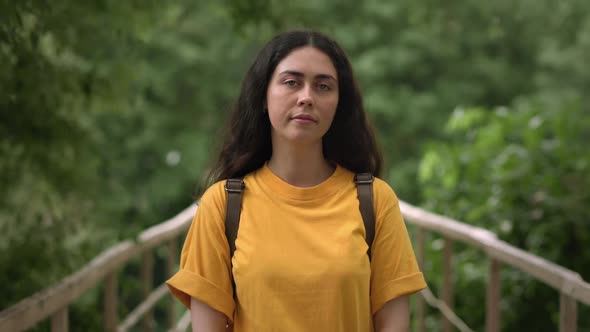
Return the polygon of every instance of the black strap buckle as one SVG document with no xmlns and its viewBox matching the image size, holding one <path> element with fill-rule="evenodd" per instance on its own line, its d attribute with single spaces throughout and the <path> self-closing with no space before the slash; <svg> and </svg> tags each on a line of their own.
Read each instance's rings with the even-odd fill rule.
<svg viewBox="0 0 590 332">
<path fill-rule="evenodd" d="M 354 181 L 358 184 L 369 184 L 374 182 L 374 176 L 370 173 L 357 173 L 359 174 L 355 174 Z"/>
<path fill-rule="evenodd" d="M 241 179 L 227 179 L 224 187 L 226 191 L 227 192 L 234 193 L 238 193 L 242 192 L 245 187 L 244 181 Z"/>
</svg>

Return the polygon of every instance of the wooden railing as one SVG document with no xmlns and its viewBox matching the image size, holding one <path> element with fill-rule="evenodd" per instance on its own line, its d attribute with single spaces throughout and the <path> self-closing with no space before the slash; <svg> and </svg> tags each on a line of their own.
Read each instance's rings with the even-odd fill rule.
<svg viewBox="0 0 590 332">
<path fill-rule="evenodd" d="M 501 297 L 500 272 L 501 264 L 509 265 L 531 276 L 552 287 L 560 292 L 560 313 L 559 332 L 566 332 L 577 331 L 577 301 L 590 306 L 590 284 L 584 281 L 579 274 L 524 251 L 498 239 L 494 233 L 442 216 L 431 213 L 403 202 L 399 202 L 406 221 L 418 227 L 416 250 L 419 263 L 423 267 L 425 246 L 424 235 L 425 230 L 432 231 L 440 234 L 444 237 L 443 258 L 443 274 L 442 301 L 436 303 L 444 317 L 441 330 L 445 332 L 452 330 L 451 322 L 456 319 L 452 317 L 453 300 L 452 275 L 453 241 L 460 241 L 483 250 L 489 258 L 486 307 L 486 332 L 496 332 L 500 331 L 501 314 L 499 305 Z M 428 299 L 428 289 L 418 301 L 418 331 L 424 331 L 424 299 Z"/>
<path fill-rule="evenodd" d="M 68 306 L 87 291 L 103 282 L 104 296 L 103 318 L 105 330 L 122 332 L 127 331 L 142 319 L 143 331 L 154 331 L 152 312 L 153 308 L 158 301 L 168 294 L 165 284 L 153 289 L 153 249 L 162 245 L 167 245 L 166 271 L 167 275 L 172 275 L 178 263 L 178 242 L 179 236 L 184 235 L 196 210 L 196 205 L 192 205 L 173 218 L 146 230 L 141 233 L 135 241 L 124 241 L 106 250 L 96 257 L 77 272 L 64 279 L 58 284 L 33 295 L 21 301 L 0 313 L 0 331 L 22 331 L 32 328 L 38 323 L 49 318 L 51 322 L 51 331 L 68 332 Z M 141 255 L 141 278 L 143 295 L 145 300 L 141 303 L 126 317 L 119 324 L 118 309 L 118 272 L 124 264 Z M 176 306 L 170 297 L 167 317 L 169 329 L 175 328 L 177 323 Z"/>
<path fill-rule="evenodd" d="M 104 286 L 103 320 L 107 331 L 127 331 L 142 320 L 143 331 L 154 331 L 152 312 L 155 304 L 168 294 L 165 284 L 153 288 L 153 249 L 163 245 L 167 245 L 166 274 L 173 275 L 178 262 L 178 239 L 185 234 L 197 207 L 192 205 L 171 219 L 150 228 L 141 233 L 135 241 L 124 241 L 103 252 L 81 269 L 54 286 L 32 295 L 0 313 L 0 331 L 21 331 L 29 329 L 49 318 L 52 331 L 68 331 L 68 306 L 84 293 L 102 282 Z M 501 298 L 500 287 L 500 264 L 509 265 L 530 275 L 560 292 L 560 332 L 577 331 L 577 302 L 590 306 L 590 284 L 584 282 L 578 274 L 514 247 L 500 240 L 491 232 L 422 210 L 406 203 L 400 202 L 401 209 L 407 222 L 418 227 L 416 250 L 419 263 L 423 266 L 425 245 L 424 234 L 425 230 L 441 234 L 444 239 L 442 300 L 436 299 L 428 289 L 421 292 L 417 305 L 418 331 L 424 331 L 425 301 L 438 309 L 444 315 L 442 331 L 450 331 L 453 325 L 461 331 L 471 331 L 453 312 L 453 294 L 452 273 L 453 241 L 461 241 L 481 249 L 487 254 L 490 260 L 487 287 L 486 332 L 499 332 L 501 319 L 499 304 Z M 119 323 L 118 310 L 118 271 L 133 258 L 141 256 L 142 265 L 141 274 L 144 301 Z M 185 331 L 190 322 L 188 310 L 179 321 L 171 297 L 168 303 L 167 324 L 170 330 Z"/>
</svg>

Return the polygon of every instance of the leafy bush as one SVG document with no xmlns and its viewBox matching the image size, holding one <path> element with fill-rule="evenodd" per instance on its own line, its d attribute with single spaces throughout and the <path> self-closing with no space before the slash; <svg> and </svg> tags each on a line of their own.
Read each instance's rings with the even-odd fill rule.
<svg viewBox="0 0 590 332">
<path fill-rule="evenodd" d="M 427 149 L 420 165 L 420 181 L 424 195 L 423 207 L 494 232 L 502 239 L 513 245 L 580 273 L 587 281 L 590 277 L 590 252 L 583 249 L 590 240 L 590 212 L 588 208 L 590 201 L 590 152 L 587 147 L 590 140 L 590 114 L 581 104 L 573 102 L 557 105 L 541 98 L 518 101 L 511 109 L 499 108 L 492 111 L 474 108 L 456 108 L 445 129 L 450 141 L 432 143 Z M 543 286 L 511 268 L 506 268 L 503 274 L 503 324 L 505 330 L 529 330 L 540 331 L 557 324 L 559 294 Z M 459 316 L 467 319 L 479 330 L 483 321 L 471 319 L 481 316 L 481 308 L 472 304 L 484 303 L 485 292 L 468 292 L 470 280 L 485 289 L 485 266 L 473 264 L 478 260 L 474 249 L 462 247 L 457 262 L 457 296 L 466 305 L 458 306 Z M 587 307 L 580 310 L 581 326 L 590 327 L 590 311 Z"/>
</svg>

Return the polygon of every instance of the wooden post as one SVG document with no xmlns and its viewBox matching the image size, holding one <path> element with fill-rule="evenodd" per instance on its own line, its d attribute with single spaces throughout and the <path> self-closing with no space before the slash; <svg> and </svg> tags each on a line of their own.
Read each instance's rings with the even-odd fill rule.
<svg viewBox="0 0 590 332">
<path fill-rule="evenodd" d="M 500 308 L 501 290 L 500 267 L 500 263 L 496 260 L 492 258 L 490 261 L 488 276 L 486 304 L 486 332 L 500 332 Z"/>
<path fill-rule="evenodd" d="M 444 241 L 444 246 L 443 253 L 444 251 L 443 264 L 443 282 L 442 297 L 443 301 L 452 312 L 453 310 L 453 291 L 452 268 L 453 242 L 451 239 L 445 238 Z M 451 332 L 453 327 L 451 323 L 447 318 L 443 316 L 442 327 L 442 332 Z"/>
<path fill-rule="evenodd" d="M 424 271 L 424 266 L 425 244 L 425 231 L 422 227 L 418 227 L 417 246 L 417 258 L 419 266 L 421 271 Z M 425 332 L 425 301 L 421 294 L 415 297 L 417 302 L 417 332 Z"/>
<path fill-rule="evenodd" d="M 172 238 L 168 243 L 168 252 L 166 264 L 166 272 L 167 277 L 171 277 L 175 273 L 176 269 L 176 265 L 178 261 L 178 243 L 176 238 Z M 176 324 L 177 314 L 175 309 L 176 301 L 174 297 L 170 296 L 168 303 L 168 328 L 171 329 L 175 328 Z"/>
<path fill-rule="evenodd" d="M 153 285 L 153 257 L 151 251 L 148 250 L 142 254 L 142 277 L 143 295 L 144 299 L 148 297 L 152 291 Z M 149 332 L 153 331 L 153 324 L 152 326 L 153 318 L 153 310 L 149 309 L 145 314 L 143 318 L 143 331 Z"/>
<path fill-rule="evenodd" d="M 573 332 L 577 331 L 577 301 L 574 299 L 563 293 L 560 293 L 560 313 L 559 332 Z"/>
<path fill-rule="evenodd" d="M 68 308 L 69 307 L 65 306 L 52 315 L 51 320 L 51 331 L 54 332 L 68 332 L 69 325 L 68 324 Z"/>
<path fill-rule="evenodd" d="M 118 301 L 118 282 L 117 271 L 113 271 L 105 278 L 104 293 L 104 308 L 103 306 L 104 318 L 105 330 L 111 332 L 116 331 L 118 323 L 118 307 L 117 309 Z"/>
</svg>

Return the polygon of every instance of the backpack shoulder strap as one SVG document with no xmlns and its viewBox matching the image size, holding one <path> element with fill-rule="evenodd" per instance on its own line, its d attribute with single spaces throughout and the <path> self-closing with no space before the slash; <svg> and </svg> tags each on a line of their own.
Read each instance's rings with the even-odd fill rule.
<svg viewBox="0 0 590 332">
<path fill-rule="evenodd" d="M 372 174 L 368 173 L 357 173 L 354 178 L 356 183 L 359 202 L 359 207 L 365 228 L 366 236 L 365 240 L 368 246 L 367 254 L 371 260 L 371 249 L 375 233 L 375 221 L 373 203 L 373 186 L 374 178 Z"/>
<path fill-rule="evenodd" d="M 230 263 L 235 251 L 235 243 L 237 236 L 239 226 L 241 209 L 242 193 L 245 186 L 243 179 L 239 178 L 234 179 L 228 179 L 225 184 L 225 188 L 227 199 L 226 206 L 225 229 L 225 234 L 229 245 L 230 253 Z"/>
</svg>

